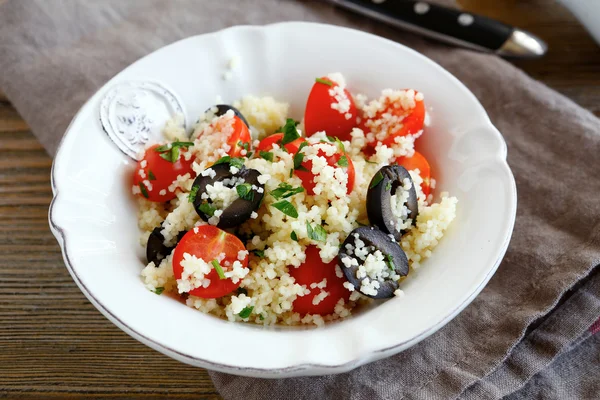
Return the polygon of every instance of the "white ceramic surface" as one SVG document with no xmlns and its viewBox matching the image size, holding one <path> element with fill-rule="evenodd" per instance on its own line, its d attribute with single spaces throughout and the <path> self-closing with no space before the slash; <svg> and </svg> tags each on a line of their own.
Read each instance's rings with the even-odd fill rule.
<svg viewBox="0 0 600 400">
<path fill-rule="evenodd" d="M 600 0 L 558 0 L 563 4 L 575 15 L 586 28 L 594 38 L 599 45 L 600 43 Z"/>
<path fill-rule="evenodd" d="M 513 227 L 516 209 L 515 182 L 506 161 L 506 144 L 474 96 L 455 78 L 431 60 L 399 44 L 358 31 L 325 25 L 304 23 L 285 23 L 261 27 L 239 26 L 215 33 L 185 39 L 150 54 L 118 74 L 86 103 L 71 123 L 54 161 L 52 180 L 54 196 L 50 211 L 50 225 L 61 246 L 67 268 L 85 295 L 105 316 L 130 335 L 158 351 L 190 364 L 241 375 L 276 377 L 338 373 L 402 351 L 435 332 L 467 306 L 491 278 L 505 253 Z M 146 80 L 164 84 L 176 93 L 191 121 L 220 95 L 226 103 L 246 94 L 271 95 L 291 103 L 291 115 L 300 119 L 314 78 L 336 70 L 344 73 L 351 90 L 373 96 L 385 87 L 414 88 L 424 93 L 431 122 L 421 142 L 438 183 L 436 192 L 448 191 L 459 199 L 457 218 L 430 259 L 403 284 L 405 298 L 395 298 L 346 320 L 317 329 L 265 327 L 224 321 L 199 312 L 163 295 L 159 296 L 147 290 L 139 280 L 145 252 L 139 245 L 135 206 L 127 183 L 134 162 L 122 153 L 102 130 L 98 114 L 103 96 L 119 82 Z M 239 56 L 241 63 L 229 82 L 221 78 L 230 57 Z"/>
</svg>

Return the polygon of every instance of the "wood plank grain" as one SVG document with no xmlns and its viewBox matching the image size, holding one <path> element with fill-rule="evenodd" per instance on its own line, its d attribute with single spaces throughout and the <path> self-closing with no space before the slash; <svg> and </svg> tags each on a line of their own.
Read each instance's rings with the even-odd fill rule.
<svg viewBox="0 0 600 400">
<path fill-rule="evenodd" d="M 137 398 L 220 399 L 205 370 L 188 366 L 171 359 L 141 344 L 124 333 L 102 316 L 87 300 L 75 284 L 65 268 L 58 246 L 48 227 L 47 212 L 51 198 L 50 179 L 51 161 L 15 111 L 5 102 L 0 102 L 0 231 L 0 347 L 0 397 L 28 399 L 103 398 Z"/>
</svg>

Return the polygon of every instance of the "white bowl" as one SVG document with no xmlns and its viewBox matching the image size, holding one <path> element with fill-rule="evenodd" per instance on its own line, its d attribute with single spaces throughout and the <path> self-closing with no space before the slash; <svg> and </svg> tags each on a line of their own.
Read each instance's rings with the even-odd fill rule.
<svg viewBox="0 0 600 400">
<path fill-rule="evenodd" d="M 506 144 L 472 93 L 443 68 L 409 48 L 364 32 L 325 25 L 293 22 L 260 27 L 242 26 L 179 41 L 144 57 L 114 77 L 82 107 L 65 134 L 53 166 L 52 179 L 54 197 L 50 210 L 50 226 L 62 249 L 66 266 L 83 293 L 106 317 L 131 336 L 163 353 L 188 364 L 240 375 L 263 377 L 281 377 L 341 373 L 408 348 L 441 328 L 469 304 L 491 278 L 505 253 L 513 227 L 516 209 L 516 191 L 513 177 L 506 161 Z M 127 181 L 133 162 L 118 149 L 102 129 L 99 117 L 102 98 L 117 83 L 142 80 L 162 83 L 178 95 L 189 120 L 213 104 L 218 94 L 228 103 L 246 94 L 268 94 L 291 103 L 291 113 L 299 119 L 314 78 L 336 70 L 344 74 L 352 91 L 374 96 L 383 88 L 414 88 L 424 93 L 431 123 L 421 141 L 423 151 L 430 161 L 438 185 L 435 192 L 448 191 L 459 199 L 457 217 L 431 258 L 402 285 L 406 297 L 392 299 L 346 320 L 315 329 L 268 327 L 229 322 L 204 314 L 177 301 L 148 291 L 140 281 L 144 250 L 139 246 L 136 210 Z M 240 56 L 241 64 L 229 82 L 220 78 L 231 56 Z"/>
</svg>

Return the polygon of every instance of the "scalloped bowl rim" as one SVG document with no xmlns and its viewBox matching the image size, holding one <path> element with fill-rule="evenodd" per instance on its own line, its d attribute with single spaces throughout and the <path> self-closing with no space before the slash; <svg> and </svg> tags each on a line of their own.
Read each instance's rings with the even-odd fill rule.
<svg viewBox="0 0 600 400">
<path fill-rule="evenodd" d="M 138 60 L 113 77 L 86 102 L 74 117 L 60 143 L 52 166 L 51 181 L 54 196 L 50 205 L 49 216 L 50 227 L 61 248 L 66 267 L 80 289 L 95 307 L 106 317 L 126 333 L 152 348 L 177 360 L 193 365 L 233 374 L 268 378 L 339 373 L 345 372 L 369 362 L 395 354 L 419 342 L 441 328 L 465 308 L 483 289 L 498 267 L 506 251 L 511 237 L 516 215 L 516 187 L 512 173 L 506 161 L 506 144 L 499 131 L 493 126 L 483 107 L 472 93 L 456 78 L 436 63 L 412 49 L 387 39 L 353 29 L 323 24 L 300 22 L 286 22 L 262 26 L 236 26 L 210 33 L 186 38 L 163 47 Z M 62 199 L 60 190 L 62 186 L 56 175 L 57 165 L 61 163 L 65 152 L 65 144 L 75 133 L 73 127 L 83 113 L 88 113 L 93 101 L 98 99 L 100 92 L 113 85 L 122 74 L 133 69 L 145 60 L 175 46 L 201 38 L 211 38 L 226 34 L 239 34 L 258 31 L 265 35 L 278 29 L 290 30 L 305 29 L 340 30 L 347 34 L 364 36 L 376 45 L 395 46 L 398 51 L 420 59 L 426 65 L 438 70 L 442 77 L 450 82 L 461 91 L 460 95 L 477 114 L 474 118 L 479 121 L 478 127 L 495 137 L 498 144 L 493 154 L 484 161 L 493 162 L 495 167 L 503 173 L 509 199 L 506 212 L 508 219 L 503 227 L 502 238 L 495 248 L 496 259 L 492 265 L 487 266 L 486 273 L 464 298 L 461 302 L 427 328 L 407 340 L 391 345 L 369 350 L 363 348 L 355 349 L 348 362 L 330 364 L 324 358 L 309 362 L 294 362 L 294 360 L 277 360 L 278 367 L 258 367 L 202 358 L 174 348 L 170 344 L 157 341 L 145 332 L 134 329 L 96 298 L 93 292 L 79 277 L 78 270 L 83 267 L 71 258 L 67 237 L 70 232 L 56 220 L 62 219 L 56 213 L 57 205 Z M 310 334 L 316 330 L 305 330 Z"/>
</svg>

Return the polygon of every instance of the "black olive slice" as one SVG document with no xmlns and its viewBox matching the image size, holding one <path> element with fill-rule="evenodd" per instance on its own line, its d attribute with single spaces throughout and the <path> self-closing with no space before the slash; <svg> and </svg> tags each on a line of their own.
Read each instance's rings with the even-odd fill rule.
<svg viewBox="0 0 600 400">
<path fill-rule="evenodd" d="M 231 172 L 231 168 L 229 163 L 216 164 L 207 169 L 214 170 L 214 176 L 200 174 L 193 183 L 192 190 L 196 192 L 193 202 L 195 210 L 202 219 L 208 222 L 214 212 L 208 213 L 208 209 L 203 205 L 212 205 L 211 199 L 203 199 L 202 194 L 206 193 L 206 186 L 232 178 L 243 178 L 245 183 L 256 188 L 250 190 L 247 198 L 238 198 L 223 211 L 216 226 L 222 229 L 228 229 L 240 225 L 251 217 L 252 213 L 258 209 L 264 195 L 264 185 L 258 182 L 258 177 L 261 175 L 259 171 L 242 166 L 235 174 Z"/>
<path fill-rule="evenodd" d="M 363 278 L 357 278 L 357 272 L 360 266 L 365 262 L 356 254 L 356 245 L 357 237 L 367 246 L 371 247 L 370 253 L 374 253 L 377 249 L 383 254 L 386 263 L 386 267 L 394 271 L 397 276 L 404 276 L 408 275 L 409 269 L 407 256 L 398 243 L 395 242 L 389 235 L 374 227 L 359 227 L 351 232 L 343 243 L 338 255 L 340 266 L 346 278 L 355 288 L 355 290 L 360 290 Z M 380 286 L 377 290 L 377 294 L 364 294 L 369 297 L 377 299 L 394 297 L 394 293 L 398 288 L 398 281 L 389 277 L 383 277 L 382 280 L 378 280 Z"/>
<path fill-rule="evenodd" d="M 412 224 L 415 224 L 418 213 L 418 202 L 415 187 L 409 173 L 404 167 L 397 165 L 383 166 L 374 176 L 370 182 L 366 201 L 367 213 L 370 223 L 378 227 L 383 231 L 393 235 L 395 240 L 399 241 L 405 230 L 398 231 L 395 226 L 397 219 L 392 210 L 391 198 L 398 188 L 403 186 L 404 179 L 409 179 L 412 187 L 408 190 L 409 194 L 406 205 L 409 211 L 408 218 L 412 219 Z"/>
<path fill-rule="evenodd" d="M 249 125 L 247 121 L 241 112 L 236 108 L 230 105 L 222 104 L 218 104 L 218 105 L 213 106 L 217 108 L 217 112 L 213 114 L 216 116 L 221 116 L 225 114 L 228 110 L 233 110 L 234 114 L 244 122 L 244 124 L 248 127 L 250 126 Z M 210 108 L 207 112 L 211 111 Z"/>
<path fill-rule="evenodd" d="M 154 262 L 155 266 L 158 267 L 163 259 L 170 255 L 174 247 L 169 247 L 164 244 L 164 236 L 161 234 L 162 226 L 154 228 L 148 239 L 146 250 L 147 263 Z M 181 239 L 188 231 L 183 231 L 178 234 L 177 244 Z"/>
</svg>

